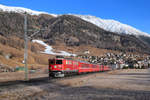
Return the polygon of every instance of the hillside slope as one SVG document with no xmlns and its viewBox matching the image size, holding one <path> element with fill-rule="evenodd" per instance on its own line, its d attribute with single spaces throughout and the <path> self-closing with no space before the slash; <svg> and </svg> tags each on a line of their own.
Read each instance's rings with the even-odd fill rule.
<svg viewBox="0 0 150 100">
<path fill-rule="evenodd" d="M 132 35 L 120 34 L 115 33 L 106 31 L 93 24 L 83 20 L 80 18 L 75 16 L 69 15 L 64 15 L 56 17 L 54 17 L 50 15 L 43 14 L 38 16 L 34 16 L 28 15 L 28 27 L 29 29 L 42 28 L 46 28 L 49 30 L 43 31 L 42 31 L 38 34 L 34 38 L 44 39 L 47 43 L 55 45 L 56 41 L 58 41 L 64 43 L 69 46 L 90 45 L 99 48 L 114 50 L 124 51 L 124 52 L 128 51 L 133 52 L 137 51 L 138 52 L 149 53 L 150 51 L 149 46 L 145 43 L 139 39 Z M 24 16 L 18 13 L 16 13 L 10 12 L 12 13 L 4 12 L 0 12 L 0 35 L 7 37 L 12 36 L 16 36 L 20 38 L 23 38 L 24 31 L 23 30 Z M 30 35 L 34 32 L 28 32 L 28 35 Z"/>
</svg>

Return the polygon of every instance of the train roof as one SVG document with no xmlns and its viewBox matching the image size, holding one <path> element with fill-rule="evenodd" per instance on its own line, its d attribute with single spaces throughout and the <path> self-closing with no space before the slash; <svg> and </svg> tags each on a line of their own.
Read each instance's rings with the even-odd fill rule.
<svg viewBox="0 0 150 100">
<path fill-rule="evenodd" d="M 62 60 L 70 60 L 79 62 L 84 63 L 90 64 L 90 63 L 86 61 L 76 60 L 75 60 L 71 58 L 53 58 L 51 59 Z"/>
</svg>

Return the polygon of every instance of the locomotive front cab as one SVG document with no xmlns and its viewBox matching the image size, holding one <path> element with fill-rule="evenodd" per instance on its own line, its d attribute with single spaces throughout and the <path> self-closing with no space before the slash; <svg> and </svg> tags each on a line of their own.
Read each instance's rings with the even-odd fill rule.
<svg viewBox="0 0 150 100">
<path fill-rule="evenodd" d="M 52 77 L 64 77 L 63 68 L 63 60 L 61 59 L 49 59 L 49 76 Z"/>
</svg>

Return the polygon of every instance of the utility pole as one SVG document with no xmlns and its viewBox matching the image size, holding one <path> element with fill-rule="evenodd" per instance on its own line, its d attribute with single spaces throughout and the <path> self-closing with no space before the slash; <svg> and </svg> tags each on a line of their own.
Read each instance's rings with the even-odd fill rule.
<svg viewBox="0 0 150 100">
<path fill-rule="evenodd" d="M 24 45 L 25 45 L 24 48 L 24 61 L 25 75 L 25 81 L 28 81 L 29 79 L 28 73 L 29 75 L 28 70 L 28 63 L 27 65 L 28 57 L 28 41 L 35 35 L 41 31 L 47 30 L 51 31 L 49 27 L 49 29 L 42 29 L 28 30 L 27 23 L 27 14 L 25 11 L 24 18 L 24 42 L 25 40 Z M 27 32 L 29 31 L 30 32 L 34 32 L 32 35 L 28 36 Z M 50 27 L 54 26 L 58 21 L 60 21 L 60 18 L 59 20 L 55 22 L 53 24 L 52 23 Z"/>
<path fill-rule="evenodd" d="M 27 28 L 27 14 L 25 12 L 24 17 L 24 39 L 25 43 L 24 50 L 24 62 L 25 66 L 24 64 L 25 70 L 25 81 L 28 81 L 29 80 L 28 75 L 28 68 L 27 64 L 28 58 L 28 40 L 27 31 L 28 33 Z"/>
<path fill-rule="evenodd" d="M 29 79 L 28 73 L 29 75 L 28 70 L 28 62 L 27 64 L 28 58 L 28 41 L 35 35 L 41 31 L 45 30 L 49 30 L 47 29 L 40 29 L 32 30 L 28 30 L 27 23 L 27 14 L 25 11 L 24 18 L 24 42 L 25 40 L 24 45 L 24 61 L 25 75 L 25 81 L 28 81 Z M 30 36 L 29 37 L 27 33 L 29 32 L 27 31 L 32 32 L 34 31 L 34 33 Z"/>
</svg>

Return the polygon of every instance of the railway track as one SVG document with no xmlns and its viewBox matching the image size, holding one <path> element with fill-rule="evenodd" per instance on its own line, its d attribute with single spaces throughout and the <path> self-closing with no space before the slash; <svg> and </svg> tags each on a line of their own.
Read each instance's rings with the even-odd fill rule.
<svg viewBox="0 0 150 100">
<path fill-rule="evenodd" d="M 53 78 L 45 77 L 37 78 L 33 78 L 28 81 L 21 80 L 11 81 L 4 82 L 0 82 L 0 87 L 3 88 L 10 88 L 8 87 L 14 88 L 12 87 L 16 88 L 16 85 L 18 87 L 20 85 L 29 85 L 27 86 L 39 85 L 44 84 L 58 82 L 56 81 L 68 79 L 79 78 L 84 77 L 89 75 L 93 75 L 97 73 L 108 73 L 106 72 L 95 72 L 93 73 L 89 73 L 77 75 L 71 75 L 66 77 L 60 78 Z"/>
</svg>

